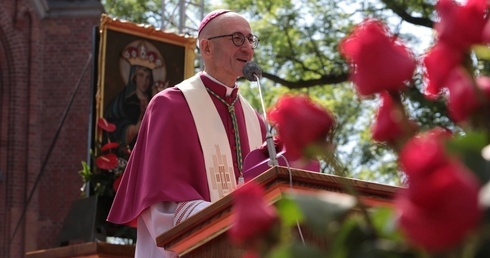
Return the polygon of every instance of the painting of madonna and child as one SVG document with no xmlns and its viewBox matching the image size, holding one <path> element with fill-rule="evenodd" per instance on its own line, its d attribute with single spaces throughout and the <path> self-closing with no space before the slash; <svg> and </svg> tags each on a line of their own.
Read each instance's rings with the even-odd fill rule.
<svg viewBox="0 0 490 258">
<path fill-rule="evenodd" d="M 194 74 L 194 67 L 196 39 L 191 37 L 165 32 L 146 25 L 140 25 L 125 21 L 114 19 L 104 15 L 101 19 L 99 51 L 99 66 L 96 99 L 96 122 L 101 118 L 105 118 L 107 122 L 115 124 L 115 130 L 111 132 L 102 131 L 95 123 L 95 141 L 105 143 L 109 141 L 119 143 L 118 156 L 128 155 L 134 145 L 144 112 L 151 98 L 160 91 L 168 87 L 174 86 Z"/>
</svg>

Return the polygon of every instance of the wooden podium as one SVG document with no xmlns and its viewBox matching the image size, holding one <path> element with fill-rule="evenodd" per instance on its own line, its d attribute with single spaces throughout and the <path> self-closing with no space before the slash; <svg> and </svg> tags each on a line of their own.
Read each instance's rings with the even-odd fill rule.
<svg viewBox="0 0 490 258">
<path fill-rule="evenodd" d="M 119 245 L 111 244 L 103 242 L 89 242 L 87 243 L 83 243 L 70 245 L 62 247 L 58 247 L 49 249 L 27 252 L 25 256 L 27 258 L 130 258 L 134 257 L 135 250 L 135 246 L 125 245 Z"/>
<path fill-rule="evenodd" d="M 232 195 L 227 195 L 191 217 L 156 238 L 157 245 L 176 252 L 181 258 L 196 257 L 202 258 L 207 257 L 241 257 L 244 251 L 230 244 L 226 232 L 231 226 Z M 280 166 L 275 166 L 253 179 L 265 187 L 265 199 L 272 203 L 280 199 L 283 195 L 293 191 L 322 192 L 346 193 L 342 184 L 349 184 L 354 187 L 361 196 L 361 200 L 368 206 L 390 205 L 394 194 L 399 188 L 392 186 L 351 179 L 302 170 L 290 169 Z"/>
</svg>

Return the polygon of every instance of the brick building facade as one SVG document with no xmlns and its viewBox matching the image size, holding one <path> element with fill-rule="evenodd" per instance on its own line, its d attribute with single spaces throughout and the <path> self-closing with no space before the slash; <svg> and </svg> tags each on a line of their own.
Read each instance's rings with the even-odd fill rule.
<svg viewBox="0 0 490 258">
<path fill-rule="evenodd" d="M 0 5 L 0 257 L 11 258 L 23 257 L 26 251 L 57 247 L 57 237 L 72 202 L 81 197 L 82 180 L 78 173 L 81 168 L 81 161 L 87 159 L 87 152 L 93 81 L 93 63 L 89 59 L 93 49 L 93 34 L 94 26 L 98 25 L 103 8 L 99 0 L 1 0 Z M 73 96 L 71 109 L 67 109 Z M 67 119 L 62 122 L 65 113 Z"/>
</svg>

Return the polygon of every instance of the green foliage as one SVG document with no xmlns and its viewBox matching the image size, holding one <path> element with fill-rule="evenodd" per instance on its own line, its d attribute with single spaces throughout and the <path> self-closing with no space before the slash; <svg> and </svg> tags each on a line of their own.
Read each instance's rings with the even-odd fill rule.
<svg viewBox="0 0 490 258">
<path fill-rule="evenodd" d="M 296 202 L 299 208 L 305 217 L 305 226 L 309 229 L 311 233 L 321 237 L 325 237 L 335 232 L 338 225 L 336 223 L 336 219 L 341 218 L 346 215 L 355 204 L 354 199 L 347 196 L 341 196 L 347 198 L 343 199 L 339 196 L 333 195 L 321 195 L 317 196 L 309 195 L 291 195 L 290 198 L 295 202 Z"/>
<path fill-rule="evenodd" d="M 459 157 L 468 168 L 472 170 L 479 179 L 480 182 L 488 182 L 490 179 L 490 172 L 489 161 L 485 160 L 481 155 L 481 151 L 488 143 L 488 134 L 484 132 L 469 132 L 464 135 L 457 137 L 453 139 L 447 143 L 447 151 Z"/>
<path fill-rule="evenodd" d="M 91 169 L 87 162 L 83 161 L 81 162 L 82 166 L 82 170 L 79 171 L 79 173 L 81 176 L 84 183 L 90 182 L 92 175 Z"/>
<path fill-rule="evenodd" d="M 297 242 L 287 245 L 283 245 L 276 249 L 273 249 L 265 258 L 293 258 L 314 257 L 328 257 L 325 252 L 314 246 L 310 245 L 305 245 L 301 243 L 295 243 Z"/>
<path fill-rule="evenodd" d="M 157 27 L 161 24 L 161 1 L 157 0 L 101 0 L 106 12 L 110 15 L 115 18 L 126 20 L 136 23 L 141 24 L 151 24 Z"/>
<path fill-rule="evenodd" d="M 338 51 L 339 42 L 364 18 L 374 18 L 386 21 L 390 30 L 394 34 L 420 55 L 426 50 L 427 39 L 420 39 L 419 28 L 428 30 L 436 18 L 434 8 L 435 0 L 379 0 L 371 1 L 349 0 L 306 0 L 302 1 L 282 0 L 257 1 L 251 0 L 225 0 L 217 4 L 206 6 L 206 12 L 216 8 L 228 8 L 241 13 L 251 21 L 251 26 L 260 39 L 260 45 L 256 50 L 255 58 L 263 71 L 263 86 L 264 104 L 267 109 L 275 103 L 278 97 L 288 92 L 304 92 L 327 108 L 336 116 L 337 123 L 335 143 L 339 154 L 338 158 L 344 163 L 349 177 L 398 185 L 403 182 L 390 149 L 381 144 L 376 144 L 371 141 L 370 128 L 378 104 L 376 100 L 362 100 L 356 95 L 353 84 L 348 81 L 349 71 L 347 64 Z M 459 130 L 449 118 L 443 101 L 429 101 L 422 95 L 423 83 L 421 71 L 418 71 L 404 96 L 404 102 L 408 108 L 409 116 L 416 119 L 422 130 L 436 126 Z M 161 1 L 126 0 L 122 1 L 104 0 L 103 4 L 110 15 L 138 23 L 149 23 L 158 26 L 161 22 Z M 262 114 L 262 109 L 256 84 L 241 81 L 241 92 L 250 103 Z M 475 48 L 477 56 L 486 57 L 489 53 Z M 481 68 L 490 67 L 489 62 L 481 62 Z M 411 30 L 402 29 L 409 25 L 414 26 Z M 196 12 L 195 17 L 201 15 Z"/>
<path fill-rule="evenodd" d="M 268 253 L 263 257 L 276 258 L 324 257 L 333 258 L 369 257 L 378 258 L 395 258 L 424 257 L 424 253 L 418 253 L 409 249 L 397 228 L 392 208 L 383 206 L 367 208 L 358 205 L 350 195 L 343 194 L 329 193 L 327 194 L 301 194 L 287 195 L 276 203 L 277 210 L 281 219 L 283 226 L 281 234 L 288 234 L 302 230 L 301 235 L 308 236 L 303 238 L 295 237 L 282 242 L 278 245 L 270 248 Z M 297 228 L 296 223 L 302 226 Z"/>
<path fill-rule="evenodd" d="M 283 224 L 287 227 L 291 227 L 295 225 L 296 225 L 296 223 L 304 221 L 304 217 L 300 210 L 300 208 L 295 201 L 289 198 L 283 198 L 277 202 L 276 207 L 279 213 L 279 216 Z"/>
</svg>

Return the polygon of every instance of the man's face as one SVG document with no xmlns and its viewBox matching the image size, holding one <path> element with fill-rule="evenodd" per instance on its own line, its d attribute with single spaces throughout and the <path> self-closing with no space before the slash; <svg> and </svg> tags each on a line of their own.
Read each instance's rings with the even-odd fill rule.
<svg viewBox="0 0 490 258">
<path fill-rule="evenodd" d="M 236 46 L 237 41 L 235 38 L 235 44 L 233 41 L 232 36 L 228 36 L 216 38 L 209 40 L 210 47 L 212 50 L 211 64 L 207 64 L 214 74 L 212 75 L 219 79 L 224 78 L 227 80 L 234 80 L 238 77 L 243 76 L 242 70 L 245 64 L 252 59 L 254 52 L 252 45 L 247 38 L 251 37 L 252 33 L 249 23 L 243 18 L 237 15 L 238 16 L 227 16 L 219 20 L 219 26 L 210 37 L 213 37 L 225 35 L 230 35 L 237 32 L 242 33 L 246 38 L 241 46 Z"/>
</svg>

